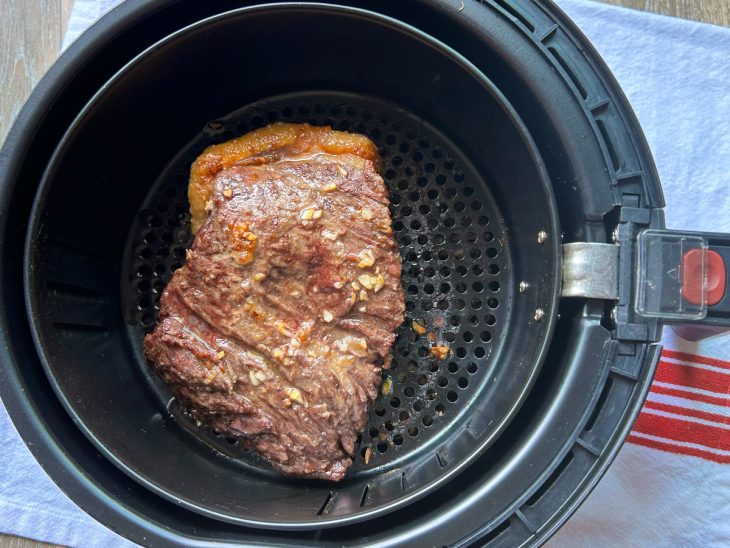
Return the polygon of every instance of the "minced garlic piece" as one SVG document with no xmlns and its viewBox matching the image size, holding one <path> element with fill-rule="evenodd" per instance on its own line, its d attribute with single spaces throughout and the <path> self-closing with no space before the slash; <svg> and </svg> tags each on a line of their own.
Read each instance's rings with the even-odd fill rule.
<svg viewBox="0 0 730 548">
<path fill-rule="evenodd" d="M 368 464 L 370 460 L 372 453 L 372 449 L 369 447 L 367 447 L 364 456 L 365 464 Z"/>
<path fill-rule="evenodd" d="M 336 281 L 338 282 L 334 282 L 333 287 L 337 289 L 341 289 L 344 285 L 344 282 L 342 281 Z"/>
<path fill-rule="evenodd" d="M 386 395 L 391 393 L 393 385 L 393 382 L 391 377 L 387 377 L 383 382 L 381 386 L 381 394 Z"/>
<path fill-rule="evenodd" d="M 300 404 L 304 404 L 304 400 L 300 391 L 296 388 L 286 388 L 286 392 L 289 399 Z"/>
<path fill-rule="evenodd" d="M 324 310 L 323 315 L 323 320 L 328 323 L 332 321 L 334 318 L 333 314 L 329 311 L 328 310 Z"/>
<path fill-rule="evenodd" d="M 257 377 L 254 371 L 249 371 L 249 379 L 252 385 L 254 386 L 258 386 L 262 383 L 261 382 Z"/>
<path fill-rule="evenodd" d="M 233 195 L 233 190 L 227 187 L 225 189 L 224 187 L 222 194 L 223 192 L 224 197 L 229 198 L 231 198 Z"/>
<path fill-rule="evenodd" d="M 337 164 L 337 168 L 341 175 L 343 176 L 347 176 L 348 173 L 342 166 L 338 165 Z"/>
<path fill-rule="evenodd" d="M 361 287 L 357 281 L 353 281 L 352 283 L 351 281 L 351 287 L 356 291 L 360 290 L 361 288 Z"/>
<path fill-rule="evenodd" d="M 364 288 L 369 289 L 373 289 L 372 277 L 366 274 L 363 274 L 358 277 L 358 281 Z"/>
<path fill-rule="evenodd" d="M 322 231 L 322 234 L 323 238 L 333 241 L 337 240 L 337 234 L 334 232 L 326 229 Z"/>
<path fill-rule="evenodd" d="M 376 293 L 384 286 L 384 279 L 381 274 L 378 273 L 373 284 L 373 288 Z"/>
<path fill-rule="evenodd" d="M 253 277 L 255 281 L 261 281 L 265 279 L 267 274 L 259 272 L 257 273 L 255 273 Z"/>
<path fill-rule="evenodd" d="M 363 268 L 367 268 L 373 266 L 375 263 L 375 258 L 371 249 L 367 249 L 362 251 L 359 255 L 359 260 L 358 267 Z"/>
<path fill-rule="evenodd" d="M 384 219 L 384 220 L 376 225 L 378 229 L 382 232 L 386 234 L 392 234 L 392 228 L 389 219 Z"/>
<path fill-rule="evenodd" d="M 450 350 L 448 346 L 438 345 L 430 347 L 431 353 L 434 357 L 438 359 L 443 360 L 448 358 L 450 354 Z"/>
<path fill-rule="evenodd" d="M 248 264 L 253 260 L 256 248 L 257 237 L 247 223 L 232 223 L 228 225 L 229 231 L 229 238 L 234 250 L 232 254 L 234 261 L 241 265 Z"/>
<path fill-rule="evenodd" d="M 282 359 L 284 356 L 284 351 L 280 348 L 275 348 L 272 352 L 273 357 L 276 359 Z"/>
<path fill-rule="evenodd" d="M 360 213 L 361 213 L 361 217 L 365 220 L 370 220 L 374 217 L 372 211 L 366 208 L 363 208 Z"/>
<path fill-rule="evenodd" d="M 348 350 L 354 355 L 359 357 L 363 357 L 367 356 L 367 352 L 368 348 L 366 339 L 361 338 L 354 338 L 349 341 Z"/>
<path fill-rule="evenodd" d="M 414 331 L 419 335 L 424 335 L 427 331 L 425 327 L 416 321 L 414 319 L 411 326 Z"/>
<path fill-rule="evenodd" d="M 337 185 L 334 183 L 330 183 L 326 185 L 325 185 L 322 190 L 325 192 L 331 192 L 337 189 Z"/>
<path fill-rule="evenodd" d="M 218 369 L 211 369 L 206 375 L 204 382 L 206 384 L 210 384 L 213 379 L 218 375 L 219 371 Z"/>
<path fill-rule="evenodd" d="M 274 322 L 274 326 L 277 331 L 284 335 L 289 337 L 293 337 L 294 334 L 288 329 L 285 323 L 281 320 L 278 320 Z"/>
<path fill-rule="evenodd" d="M 359 296 L 359 300 L 362 301 L 368 301 L 368 297 L 367 293 L 364 289 L 360 291 Z"/>
<path fill-rule="evenodd" d="M 216 355 L 216 361 L 218 361 L 222 359 L 225 355 L 225 352 L 223 351 L 218 351 Z"/>
</svg>

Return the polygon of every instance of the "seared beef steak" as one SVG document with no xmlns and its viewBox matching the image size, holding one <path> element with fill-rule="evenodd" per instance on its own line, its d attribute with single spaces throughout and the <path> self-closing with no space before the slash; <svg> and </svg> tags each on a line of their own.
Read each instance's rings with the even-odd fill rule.
<svg viewBox="0 0 730 548">
<path fill-rule="evenodd" d="M 197 234 L 184 266 L 175 272 L 161 299 L 160 324 L 145 339 L 145 352 L 164 381 L 177 394 L 196 419 L 255 450 L 286 475 L 341 480 L 352 461 L 356 434 L 365 427 L 367 408 L 379 391 L 381 367 L 387 367 L 395 330 L 403 320 L 404 303 L 400 280 L 401 264 L 391 230 L 386 189 L 372 162 L 357 155 L 317 153 L 293 156 L 254 166 L 258 160 L 246 160 L 219 172 L 214 179 L 208 207 L 210 213 Z"/>
</svg>

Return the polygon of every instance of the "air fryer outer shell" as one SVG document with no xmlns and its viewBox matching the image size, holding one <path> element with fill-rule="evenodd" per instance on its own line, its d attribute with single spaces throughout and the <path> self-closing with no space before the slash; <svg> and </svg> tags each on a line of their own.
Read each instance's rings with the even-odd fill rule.
<svg viewBox="0 0 730 548">
<path fill-rule="evenodd" d="M 73 500 L 106 525 L 140 544 L 168 545 L 215 542 L 314 545 L 365 544 L 404 545 L 480 543 L 497 545 L 542 542 L 566 520 L 602 476 L 623 442 L 644 399 L 660 352 L 661 321 L 642 322 L 631 313 L 632 267 L 629 259 L 622 266 L 616 325 L 602 303 L 562 301 L 556 335 L 536 387 L 504 436 L 466 471 L 416 505 L 364 524 L 303 533 L 231 526 L 193 514 L 159 498 L 126 477 L 96 452 L 61 408 L 46 379 L 30 339 L 22 297 L 23 231 L 39 177 L 61 135 L 92 94 L 126 61 L 162 37 L 208 15 L 245 4 L 231 1 L 208 3 L 168 0 L 129 0 L 104 17 L 67 50 L 40 83 L 18 117 L 0 155 L 0 224 L 2 355 L 0 391 L 6 407 L 28 447 L 49 474 Z M 561 12 L 549 2 L 456 2 L 416 0 L 395 3 L 349 2 L 403 20 L 447 43 L 480 68 L 502 91 L 527 125 L 545 161 L 556 195 L 566 241 L 606 241 L 608 225 L 618 225 L 617 237 L 629 257 L 639 228 L 664 228 L 661 192 L 648 148 L 622 93 L 593 49 Z"/>
</svg>

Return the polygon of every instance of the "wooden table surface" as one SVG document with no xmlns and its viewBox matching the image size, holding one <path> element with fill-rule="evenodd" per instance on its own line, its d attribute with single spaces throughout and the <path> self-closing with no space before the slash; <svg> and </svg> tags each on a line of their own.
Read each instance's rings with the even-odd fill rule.
<svg viewBox="0 0 730 548">
<path fill-rule="evenodd" d="M 73 0 L 0 0 L 0 82 L 4 82 L 0 92 L 0 143 L 4 139 L 15 116 L 35 84 L 53 62 L 59 53 Z M 730 0 L 600 0 L 606 3 L 730 27 Z M 0 548 L 14 548 L 47 547 L 51 545 L 17 537 L 0 534 Z"/>
</svg>

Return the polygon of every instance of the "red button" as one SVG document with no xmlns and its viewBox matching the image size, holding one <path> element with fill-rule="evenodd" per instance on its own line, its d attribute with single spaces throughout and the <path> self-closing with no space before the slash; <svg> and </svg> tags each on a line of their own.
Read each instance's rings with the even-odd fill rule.
<svg viewBox="0 0 730 548">
<path fill-rule="evenodd" d="M 719 303 L 724 297 L 726 288 L 726 267 L 722 256 L 717 252 L 710 250 L 705 251 L 698 249 L 693 249 L 684 254 L 682 266 L 682 294 L 685 300 L 696 305 L 702 305 L 702 289 L 705 282 L 705 306 L 713 306 Z M 705 280 L 702 279 L 702 266 L 703 254 L 706 258 L 705 273 Z"/>
</svg>

